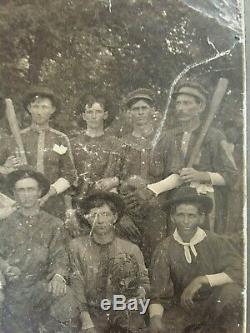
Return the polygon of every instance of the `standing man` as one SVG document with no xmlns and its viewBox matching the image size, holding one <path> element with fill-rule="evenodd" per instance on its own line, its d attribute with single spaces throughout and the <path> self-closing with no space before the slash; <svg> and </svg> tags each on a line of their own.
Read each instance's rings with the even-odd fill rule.
<svg viewBox="0 0 250 333">
<path fill-rule="evenodd" d="M 147 183 L 160 179 L 165 176 L 165 177 L 172 173 L 176 173 L 179 169 L 179 165 L 173 165 L 173 159 L 168 158 L 166 153 L 163 157 L 162 151 L 152 150 L 157 129 L 155 126 L 154 116 L 155 110 L 154 104 L 155 104 L 153 91 L 145 88 L 139 88 L 128 95 L 126 102 L 126 106 L 130 115 L 133 128 L 132 130 L 132 134 L 128 134 L 122 137 L 123 142 L 127 147 L 126 158 L 124 164 L 123 179 L 127 179 L 136 175 L 143 179 Z M 170 156 L 174 154 L 174 146 L 166 142 L 165 151 L 167 151 Z"/>
<path fill-rule="evenodd" d="M 154 254 L 152 262 L 150 319 L 152 333 L 163 333 L 202 332 L 206 333 L 223 332 L 231 333 L 242 332 L 242 299 L 243 263 L 233 247 L 223 237 L 200 228 L 204 221 L 205 217 L 211 210 L 213 206 L 212 200 L 206 195 L 197 193 L 196 189 L 188 186 L 183 186 L 176 191 L 171 200 L 166 203 L 171 211 L 171 219 L 176 228 L 173 234 L 159 244 Z"/>
<path fill-rule="evenodd" d="M 171 131 L 171 135 L 174 139 L 177 150 L 181 152 L 183 161 L 183 166 L 178 175 L 172 176 L 170 189 L 167 181 L 164 186 L 162 181 L 159 189 L 159 183 L 149 185 L 148 188 L 153 191 L 156 195 L 180 185 L 182 183 L 190 184 L 191 187 L 195 187 L 201 192 L 208 192 L 213 199 L 215 206 L 213 211 L 210 215 L 210 229 L 220 233 L 224 233 L 227 216 L 227 189 L 233 185 L 237 178 L 237 172 L 234 162 L 233 157 L 226 148 L 226 139 L 220 130 L 210 127 L 204 140 L 200 151 L 193 166 L 188 168 L 186 166 L 188 163 L 195 144 L 200 135 L 202 128 L 201 116 L 208 105 L 208 93 L 199 83 L 189 81 L 179 86 L 176 92 L 172 96 L 175 103 L 176 128 Z M 174 154 L 171 158 L 175 158 Z"/>
<path fill-rule="evenodd" d="M 149 283 L 147 270 L 144 263 L 143 255 L 137 246 L 129 241 L 118 238 L 115 234 L 115 226 L 118 220 L 122 217 L 124 206 L 122 199 L 116 193 L 106 192 L 95 192 L 84 199 L 80 204 L 80 209 L 91 227 L 91 231 L 90 235 L 80 237 L 73 240 L 70 245 L 71 261 L 72 268 L 74 273 L 71 282 L 71 286 L 78 298 L 82 332 L 96 333 L 113 332 L 123 332 L 134 333 L 139 331 L 143 333 L 145 328 L 143 316 L 136 311 L 122 310 L 124 311 L 108 311 L 101 308 L 102 300 L 107 299 L 112 303 L 112 299 L 114 295 L 123 295 L 127 298 L 135 298 L 144 299 L 149 288 Z"/>
<path fill-rule="evenodd" d="M 62 221 L 40 209 L 39 199 L 48 193 L 50 186 L 49 182 L 42 174 L 29 169 L 22 169 L 10 173 L 7 178 L 8 185 L 18 204 L 19 208 L 0 223 L 1 240 L 0 245 L 0 256 L 5 262 L 5 269 L 6 285 L 4 289 L 5 296 L 3 314 L 3 332 L 8 333 L 37 333 L 43 330 L 50 333 L 68 332 L 60 322 L 67 321 L 71 316 L 70 312 L 64 320 L 64 313 L 60 313 L 58 307 L 60 300 L 65 294 L 67 290 L 66 281 L 68 274 L 68 265 L 67 256 L 63 244 Z M 52 306 L 56 310 L 59 317 L 53 317 L 51 310 Z"/>
<path fill-rule="evenodd" d="M 76 180 L 76 175 L 71 148 L 68 137 L 64 134 L 56 130 L 52 129 L 49 125 L 50 120 L 60 108 L 60 104 L 58 99 L 53 92 L 53 91 L 45 87 L 33 87 L 28 92 L 24 99 L 24 108 L 30 113 L 32 120 L 31 126 L 21 131 L 21 135 L 28 164 L 34 168 L 39 172 L 43 173 L 49 180 L 51 185 L 47 194 L 41 200 L 41 205 L 45 203 L 45 209 L 59 216 L 63 216 L 64 209 L 63 194 Z M 21 162 L 17 148 L 13 139 L 4 148 L 1 158 L 5 161 L 5 166 L 12 170 L 19 166 Z"/>
<path fill-rule="evenodd" d="M 152 200 L 152 195 L 145 192 L 145 196 L 141 195 L 140 191 L 148 184 L 168 176 L 173 173 L 179 172 L 181 164 L 178 164 L 178 155 L 171 140 L 165 142 L 164 150 L 158 146 L 154 149 L 154 142 L 156 131 L 154 116 L 155 110 L 154 94 L 151 90 L 144 88 L 139 88 L 128 95 L 126 102 L 126 106 L 131 118 L 132 129 L 132 133 L 125 135 L 122 139 L 125 146 L 125 157 L 123 167 L 123 182 L 120 188 L 120 193 L 124 198 L 127 208 L 128 215 L 129 215 L 141 232 L 141 246 L 147 265 L 150 261 L 151 255 L 157 243 L 167 234 L 166 215 L 159 207 L 157 200 Z M 175 159 L 171 158 L 175 156 Z"/>
<path fill-rule="evenodd" d="M 106 121 L 111 117 L 111 106 L 107 99 L 99 95 L 90 95 L 84 94 L 81 98 L 77 109 L 78 113 L 79 122 L 85 130 L 71 140 L 73 154 L 77 171 L 79 177 L 77 191 L 77 196 L 82 198 L 90 191 L 94 189 L 105 191 L 115 191 L 119 185 L 122 173 L 122 146 L 119 139 L 110 134 L 105 125 Z M 123 237 L 137 243 L 140 235 L 139 231 L 128 216 L 124 216 L 117 225 L 116 231 Z M 75 233 L 76 223 L 69 222 L 68 227 Z M 75 221 L 71 217 L 68 221 Z"/>
<path fill-rule="evenodd" d="M 97 189 L 109 191 L 115 188 L 119 185 L 121 169 L 121 146 L 120 146 L 117 138 L 109 134 L 104 124 L 111 115 L 110 105 L 109 105 L 107 100 L 101 96 L 88 95 L 84 94 L 81 98 L 77 109 L 78 113 L 79 122 L 85 130 L 77 136 L 72 139 L 71 142 L 74 158 L 78 175 L 79 175 L 78 190 L 80 196 L 82 196 L 92 189 Z"/>
</svg>

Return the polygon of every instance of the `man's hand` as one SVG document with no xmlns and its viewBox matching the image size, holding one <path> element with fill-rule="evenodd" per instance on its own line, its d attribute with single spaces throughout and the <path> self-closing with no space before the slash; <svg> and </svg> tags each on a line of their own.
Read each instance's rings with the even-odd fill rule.
<svg viewBox="0 0 250 333">
<path fill-rule="evenodd" d="M 63 296 L 66 292 L 66 283 L 64 279 L 61 275 L 57 274 L 55 274 L 51 281 L 49 283 L 48 287 L 48 291 L 52 293 L 52 295 L 56 297 L 61 296 Z"/>
<path fill-rule="evenodd" d="M 110 177 L 108 178 L 103 178 L 97 181 L 96 181 L 94 186 L 96 190 L 107 191 L 111 190 L 113 188 L 117 187 L 119 184 L 119 179 L 116 177 Z"/>
<path fill-rule="evenodd" d="M 40 206 L 43 206 L 49 198 L 55 195 L 57 195 L 56 189 L 52 186 L 51 185 L 49 192 L 40 199 L 39 202 Z"/>
<path fill-rule="evenodd" d="M 8 157 L 4 164 L 4 167 L 10 169 L 15 169 L 24 164 L 22 163 L 20 158 L 13 155 Z"/>
<path fill-rule="evenodd" d="M 155 197 L 154 193 L 152 191 L 145 187 L 146 188 L 138 189 L 135 191 L 135 194 L 139 199 L 141 203 L 142 204 L 146 202 L 151 200 L 151 199 Z"/>
<path fill-rule="evenodd" d="M 180 173 L 180 177 L 183 182 L 187 183 L 191 182 L 210 183 L 211 181 L 210 177 L 208 172 L 198 171 L 193 168 L 183 168 Z"/>
<path fill-rule="evenodd" d="M 163 333 L 162 321 L 161 316 L 156 315 L 150 318 L 150 332 L 153 333 Z"/>
<path fill-rule="evenodd" d="M 181 305 L 188 311 L 192 309 L 194 302 L 193 304 L 193 299 L 195 295 L 200 289 L 203 285 L 208 284 L 209 284 L 209 282 L 206 276 L 200 276 L 192 280 L 192 281 L 184 290 L 181 296 Z"/>
<path fill-rule="evenodd" d="M 21 273 L 21 272 L 19 268 L 15 266 L 8 266 L 4 273 L 5 273 L 6 277 L 10 282 L 14 281 L 19 278 L 19 277 Z"/>
</svg>

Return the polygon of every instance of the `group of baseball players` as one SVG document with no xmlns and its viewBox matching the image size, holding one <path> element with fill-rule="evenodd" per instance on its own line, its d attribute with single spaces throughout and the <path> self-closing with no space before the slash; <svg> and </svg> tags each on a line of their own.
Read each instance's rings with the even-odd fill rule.
<svg viewBox="0 0 250 333">
<path fill-rule="evenodd" d="M 124 107 L 129 126 L 125 131 L 113 128 L 110 101 L 102 95 L 94 92 L 82 95 L 74 113 L 79 130 L 67 135 L 50 127 L 50 121 L 61 109 L 60 99 L 48 87 L 33 86 L 23 98 L 23 108 L 30 114 L 31 125 L 19 132 L 19 140 L 2 125 L 0 136 L 0 275 L 1 332 L 6 333 L 140 333 L 199 333 L 239 333 L 243 331 L 244 284 L 242 242 L 242 206 L 237 195 L 242 172 L 235 159 L 234 145 L 220 129 L 210 126 L 206 130 L 204 126 L 212 98 L 206 89 L 197 82 L 188 80 L 178 85 L 172 96 L 174 126 L 163 126 L 156 110 L 154 93 L 150 89 L 140 88 L 127 95 Z M 123 308 L 117 309 L 116 298 L 124 300 Z M 108 309 L 101 307 L 104 301 L 111 305 Z M 141 311 L 142 304 L 148 304 L 147 311 Z M 1 123 L 6 120 L 3 112 Z"/>
</svg>

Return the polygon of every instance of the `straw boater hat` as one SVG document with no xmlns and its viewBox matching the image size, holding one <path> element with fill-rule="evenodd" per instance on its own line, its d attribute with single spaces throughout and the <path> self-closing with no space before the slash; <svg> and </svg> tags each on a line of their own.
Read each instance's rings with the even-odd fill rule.
<svg viewBox="0 0 250 333">
<path fill-rule="evenodd" d="M 82 210 L 83 215 L 86 211 L 88 211 L 92 201 L 95 200 L 101 199 L 108 203 L 108 202 L 112 202 L 115 206 L 117 210 L 118 217 L 118 221 L 122 216 L 125 208 L 125 205 L 121 197 L 117 194 L 112 192 L 96 191 L 92 191 L 91 193 L 87 195 L 87 197 L 77 202 L 78 209 Z"/>
<path fill-rule="evenodd" d="M 188 82 L 184 82 L 178 86 L 176 91 L 172 94 L 172 98 L 175 99 L 176 99 L 177 96 L 182 94 L 198 98 L 200 101 L 206 104 L 207 104 L 208 95 L 208 91 L 201 85 L 198 83 L 194 81 L 186 81 Z"/>
<path fill-rule="evenodd" d="M 139 88 L 129 93 L 125 101 L 126 106 L 130 108 L 132 104 L 141 99 L 148 101 L 152 104 L 154 103 L 154 94 L 152 90 L 144 88 Z"/>
<path fill-rule="evenodd" d="M 28 112 L 27 107 L 31 101 L 35 98 L 43 97 L 45 98 L 49 98 L 52 102 L 56 109 L 56 112 L 60 110 L 60 106 L 61 106 L 59 98 L 58 98 L 52 90 L 47 87 L 41 86 L 34 86 L 30 88 L 24 98 L 23 101 L 24 108 L 25 108 Z"/>
<path fill-rule="evenodd" d="M 165 208 L 169 208 L 174 205 L 185 203 L 199 203 L 203 206 L 204 213 L 209 214 L 212 210 L 213 206 L 213 202 L 211 198 L 204 194 L 201 194 L 197 192 L 196 188 L 195 188 L 188 186 L 181 186 L 175 190 L 171 199 L 166 202 L 165 207 Z"/>
<path fill-rule="evenodd" d="M 7 184 L 7 188 L 9 188 L 10 193 L 13 194 L 14 188 L 16 182 L 22 179 L 29 178 L 35 179 L 38 183 L 42 191 L 41 196 L 41 197 L 48 193 L 50 186 L 49 180 L 41 173 L 34 170 L 28 167 L 26 169 L 26 167 L 14 171 L 9 174 L 8 175 L 6 180 Z"/>
</svg>

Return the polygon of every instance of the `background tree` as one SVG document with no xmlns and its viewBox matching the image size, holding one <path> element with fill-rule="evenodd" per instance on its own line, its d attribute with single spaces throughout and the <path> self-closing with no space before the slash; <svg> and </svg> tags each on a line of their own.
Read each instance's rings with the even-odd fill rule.
<svg viewBox="0 0 250 333">
<path fill-rule="evenodd" d="M 3 92 L 13 98 L 18 111 L 22 110 L 21 99 L 29 84 L 42 83 L 49 85 L 61 98 L 63 102 L 62 112 L 56 120 L 58 127 L 68 131 L 77 124 L 73 122 L 74 109 L 80 94 L 86 91 L 98 90 L 112 97 L 115 111 L 121 109 L 123 97 L 130 91 L 140 86 L 151 87 L 156 91 L 159 109 L 164 109 L 168 90 L 171 83 L 179 72 L 189 64 L 197 62 L 216 53 L 215 48 L 220 51 L 230 48 L 239 36 L 232 30 L 219 25 L 216 21 L 198 13 L 184 3 L 189 1 L 169 0 L 12 0 L 1 0 L 0 7 L 0 78 Z M 228 56 L 196 69 L 189 74 L 201 78 L 208 87 L 213 85 L 221 75 L 230 78 L 230 103 L 224 105 L 225 115 L 231 119 L 236 115 L 235 107 L 241 109 L 242 57 L 241 43 Z M 25 126 L 29 120 L 24 118 L 22 122 Z"/>
</svg>

